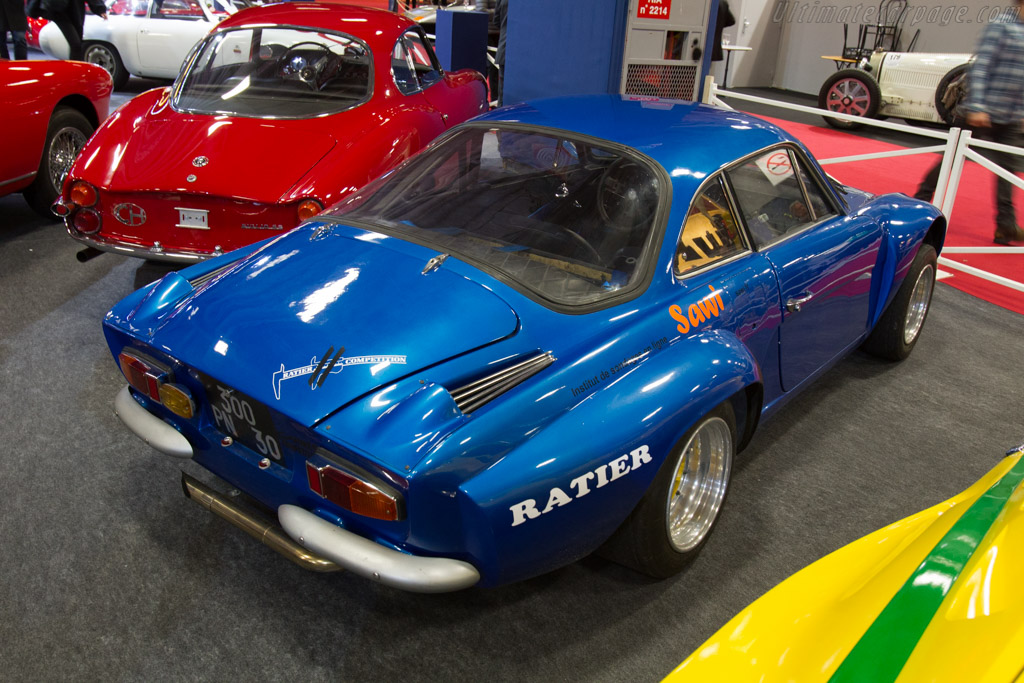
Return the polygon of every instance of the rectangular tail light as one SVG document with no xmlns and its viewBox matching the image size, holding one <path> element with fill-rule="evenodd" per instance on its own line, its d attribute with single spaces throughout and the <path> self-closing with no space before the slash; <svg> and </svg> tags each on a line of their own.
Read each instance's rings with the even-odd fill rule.
<svg viewBox="0 0 1024 683">
<path fill-rule="evenodd" d="M 372 481 L 329 465 L 317 466 L 307 461 L 306 466 L 310 489 L 319 496 L 353 513 L 379 520 L 396 521 L 404 518 L 401 493 L 381 481 Z"/>
</svg>

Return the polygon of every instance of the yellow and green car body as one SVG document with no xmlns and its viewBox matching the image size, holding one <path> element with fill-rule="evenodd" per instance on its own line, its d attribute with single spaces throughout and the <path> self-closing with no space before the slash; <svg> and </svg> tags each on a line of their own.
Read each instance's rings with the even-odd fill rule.
<svg viewBox="0 0 1024 683">
<path fill-rule="evenodd" d="M 724 626 L 669 675 L 666 681 L 869 681 L 873 682 L 961 681 L 990 682 L 1024 681 L 1024 447 L 1020 446 L 971 487 L 955 497 L 863 537 L 803 569 L 758 599 Z"/>
</svg>

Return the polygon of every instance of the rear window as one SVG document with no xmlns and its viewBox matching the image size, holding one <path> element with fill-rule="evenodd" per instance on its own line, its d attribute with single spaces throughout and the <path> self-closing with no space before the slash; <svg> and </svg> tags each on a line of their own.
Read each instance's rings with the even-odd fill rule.
<svg viewBox="0 0 1024 683">
<path fill-rule="evenodd" d="M 174 96 L 174 107 L 181 111 L 263 118 L 307 118 L 355 107 L 370 99 L 372 78 L 370 50 L 358 39 L 344 34 L 294 28 L 273 27 L 226 30 L 211 34 L 198 49 L 198 54 L 180 80 Z"/>
<path fill-rule="evenodd" d="M 648 161 L 593 142 L 549 132 L 530 132 L 473 126 L 464 129 L 333 209 L 333 214 L 379 227 L 381 231 L 408 237 L 483 267 L 520 289 L 558 304 L 573 306 L 599 303 L 642 279 L 662 192 L 660 176 Z"/>
</svg>

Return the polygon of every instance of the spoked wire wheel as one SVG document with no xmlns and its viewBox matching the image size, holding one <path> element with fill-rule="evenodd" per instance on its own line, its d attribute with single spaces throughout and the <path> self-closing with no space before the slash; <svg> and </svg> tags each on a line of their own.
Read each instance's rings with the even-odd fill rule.
<svg viewBox="0 0 1024 683">
<path fill-rule="evenodd" d="M 68 126 L 58 130 L 54 136 L 48 151 L 48 161 L 49 179 L 56 193 L 62 188 L 63 181 L 76 157 L 87 141 L 87 137 L 78 127 Z"/>
</svg>

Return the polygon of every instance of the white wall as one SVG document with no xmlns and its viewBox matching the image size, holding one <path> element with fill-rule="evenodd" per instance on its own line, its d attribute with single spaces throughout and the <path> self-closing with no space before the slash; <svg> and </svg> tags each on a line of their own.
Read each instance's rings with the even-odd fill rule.
<svg viewBox="0 0 1024 683">
<path fill-rule="evenodd" d="M 749 23 L 746 36 L 740 35 L 743 19 L 737 13 L 738 25 L 725 33 L 734 44 L 753 45 L 760 39 L 761 47 L 737 62 L 734 56 L 730 69 L 730 84 L 734 86 L 772 86 L 816 95 L 821 84 L 835 68 L 831 61 L 820 59 L 821 55 L 839 54 L 843 46 L 843 23 L 849 23 L 849 44 L 855 44 L 858 26 L 865 23 L 874 24 L 878 19 L 878 4 L 871 1 L 829 0 L 742 0 L 742 9 Z M 982 29 L 992 13 L 1010 4 L 1009 0 L 963 0 L 960 5 L 943 4 L 938 0 L 911 0 L 903 27 L 903 45 L 907 45 L 917 30 L 922 31 L 915 47 L 915 52 L 972 52 Z"/>
</svg>

